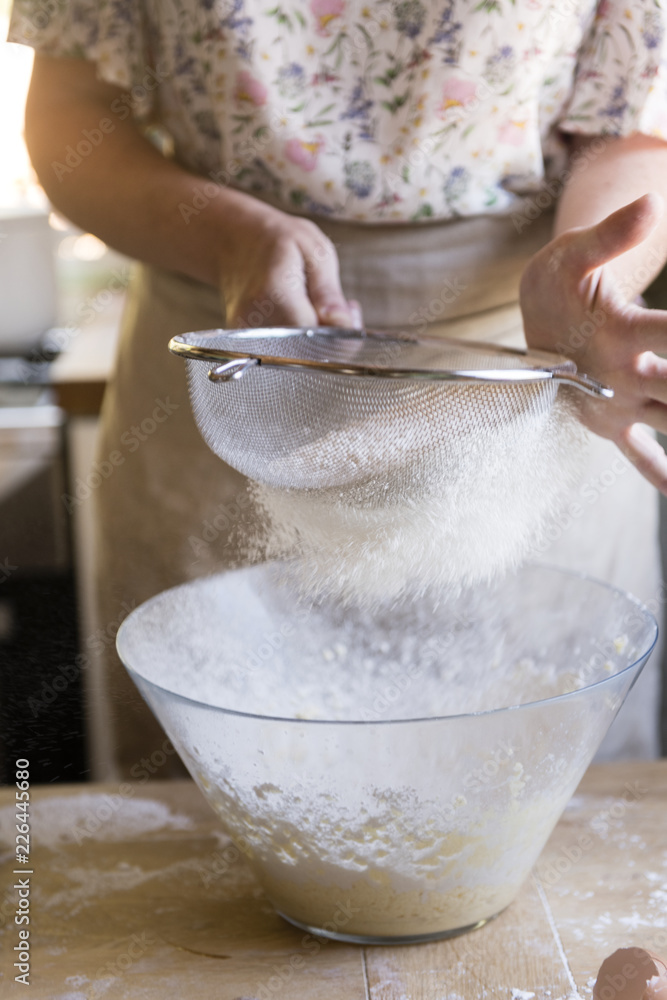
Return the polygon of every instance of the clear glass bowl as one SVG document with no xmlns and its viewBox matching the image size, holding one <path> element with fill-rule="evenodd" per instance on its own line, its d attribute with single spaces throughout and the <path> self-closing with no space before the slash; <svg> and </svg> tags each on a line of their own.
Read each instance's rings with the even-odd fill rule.
<svg viewBox="0 0 667 1000">
<path fill-rule="evenodd" d="M 359 943 L 407 943 L 433 940 L 476 928 L 503 910 L 515 897 L 655 644 L 658 624 L 634 597 L 585 577 L 546 567 L 528 567 L 499 583 L 435 606 L 427 598 L 370 616 L 339 608 L 305 607 L 276 585 L 274 568 L 262 566 L 205 578 L 162 593 L 132 612 L 119 631 L 117 645 L 124 664 L 236 844 L 246 856 L 277 911 L 289 921 L 316 934 Z"/>
</svg>

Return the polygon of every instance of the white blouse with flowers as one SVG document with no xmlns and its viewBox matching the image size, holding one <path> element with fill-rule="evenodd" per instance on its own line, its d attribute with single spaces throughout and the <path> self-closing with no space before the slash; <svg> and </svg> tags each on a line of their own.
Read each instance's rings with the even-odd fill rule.
<svg viewBox="0 0 667 1000">
<path fill-rule="evenodd" d="M 51 55 L 94 59 L 101 78 L 131 91 L 133 111 L 140 117 L 150 114 L 172 134 L 179 161 L 195 171 L 277 203 L 289 211 L 366 222 L 424 220 L 510 210 L 518 195 L 535 190 L 564 166 L 559 131 L 619 135 L 640 131 L 667 139 L 667 0 L 398 0 L 54 0 L 15 0 L 9 37 Z M 111 104 L 110 120 L 129 116 L 128 98 Z"/>
</svg>

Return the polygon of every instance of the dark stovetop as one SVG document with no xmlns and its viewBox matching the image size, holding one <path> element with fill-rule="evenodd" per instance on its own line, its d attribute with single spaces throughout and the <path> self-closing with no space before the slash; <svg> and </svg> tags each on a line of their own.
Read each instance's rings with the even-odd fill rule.
<svg viewBox="0 0 667 1000">
<path fill-rule="evenodd" d="M 44 344 L 26 357 L 0 356 L 0 451 L 5 461 L 21 461 L 21 447 L 34 451 L 35 441 L 23 431 L 44 426 L 54 438 L 54 457 L 11 493 L 0 498 L 0 711 L 0 783 L 11 782 L 15 759 L 29 758 L 32 782 L 77 781 L 85 777 L 83 671 L 76 666 L 79 649 L 75 579 L 69 555 L 65 564 L 47 568 L 33 557 L 33 549 L 70 547 L 69 525 L 59 497 L 65 488 L 65 455 L 59 435 L 59 419 L 49 382 L 50 366 L 58 353 Z"/>
</svg>

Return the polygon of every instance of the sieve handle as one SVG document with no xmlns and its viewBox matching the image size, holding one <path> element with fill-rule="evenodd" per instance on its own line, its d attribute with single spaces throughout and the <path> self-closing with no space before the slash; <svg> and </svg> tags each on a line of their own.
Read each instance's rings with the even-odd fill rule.
<svg viewBox="0 0 667 1000">
<path fill-rule="evenodd" d="M 208 375 L 209 380 L 215 383 L 220 382 L 227 382 L 233 380 L 240 379 L 248 368 L 253 367 L 259 364 L 258 358 L 247 358 L 228 361 L 209 370 Z"/>
<path fill-rule="evenodd" d="M 614 397 L 614 390 L 594 379 L 589 375 L 582 373 L 554 373 L 554 380 L 568 384 L 596 398 L 610 399 Z"/>
</svg>

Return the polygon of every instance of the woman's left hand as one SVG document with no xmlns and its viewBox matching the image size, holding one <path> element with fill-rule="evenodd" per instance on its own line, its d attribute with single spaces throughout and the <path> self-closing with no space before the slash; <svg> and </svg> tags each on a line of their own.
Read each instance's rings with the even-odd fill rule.
<svg viewBox="0 0 667 1000">
<path fill-rule="evenodd" d="M 643 424 L 667 434 L 667 361 L 658 355 L 667 353 L 667 311 L 646 309 L 635 301 L 636 287 L 644 287 L 636 275 L 625 273 L 614 261 L 623 254 L 646 241 L 661 219 L 664 204 L 659 196 L 648 194 L 612 213 L 593 227 L 566 230 L 540 250 L 530 261 L 521 279 L 520 300 L 528 346 L 571 356 L 581 370 L 614 389 L 615 395 L 612 401 L 581 397 L 581 419 L 593 432 L 614 442 L 646 478 L 667 496 L 667 455 Z"/>
</svg>

